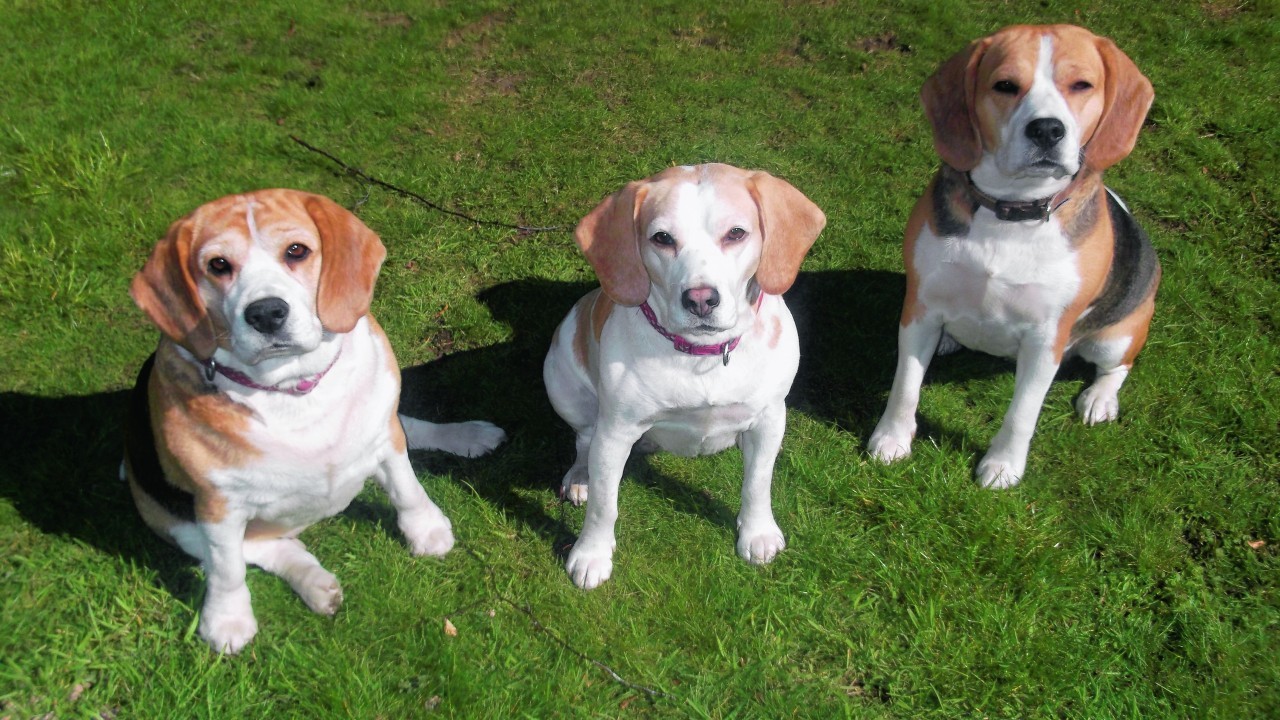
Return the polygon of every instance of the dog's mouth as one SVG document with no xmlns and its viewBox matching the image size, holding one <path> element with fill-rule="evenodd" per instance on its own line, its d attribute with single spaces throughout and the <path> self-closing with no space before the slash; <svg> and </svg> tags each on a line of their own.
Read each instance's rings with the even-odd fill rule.
<svg viewBox="0 0 1280 720">
<path fill-rule="evenodd" d="M 689 328 L 688 333 L 696 335 L 712 335 L 724 332 L 727 328 L 717 326 L 705 323 L 702 323 Z"/>
<path fill-rule="evenodd" d="M 255 355 L 251 364 L 258 364 L 266 360 L 303 354 L 307 353 L 307 349 L 295 343 L 281 340 L 277 340 L 264 347 Z"/>
</svg>

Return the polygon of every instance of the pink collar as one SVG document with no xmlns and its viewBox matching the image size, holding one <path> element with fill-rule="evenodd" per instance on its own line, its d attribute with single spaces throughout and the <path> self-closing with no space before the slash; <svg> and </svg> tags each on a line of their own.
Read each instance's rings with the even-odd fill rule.
<svg viewBox="0 0 1280 720">
<path fill-rule="evenodd" d="M 730 353 L 740 344 L 741 336 L 732 339 L 723 343 L 712 345 L 695 344 L 682 336 L 672 333 L 660 324 L 655 313 L 646 301 L 640 305 L 640 309 L 652 327 L 661 335 L 672 342 L 675 349 L 680 352 L 695 356 L 721 356 L 724 365 L 728 365 Z M 761 291 L 753 309 L 757 311 L 762 303 L 764 295 Z"/>
<path fill-rule="evenodd" d="M 330 365 L 317 374 L 299 381 L 294 387 L 266 386 L 257 383 L 245 374 L 227 366 L 216 363 L 211 356 L 204 364 L 204 372 L 206 380 L 211 383 L 215 372 L 240 385 L 253 389 L 274 392 L 281 392 L 295 396 L 305 395 L 313 390 L 336 363 L 341 354 L 339 350 Z"/>
</svg>

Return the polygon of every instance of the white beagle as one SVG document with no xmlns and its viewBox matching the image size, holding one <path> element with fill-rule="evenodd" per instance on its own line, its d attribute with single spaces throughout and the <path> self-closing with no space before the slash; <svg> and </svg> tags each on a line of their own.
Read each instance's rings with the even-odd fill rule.
<svg viewBox="0 0 1280 720">
<path fill-rule="evenodd" d="M 387 492 L 398 513 L 399 526 L 415 555 L 443 555 L 454 543 L 450 522 L 425 493 L 408 461 L 407 448 L 438 449 L 470 457 L 487 453 L 505 439 L 502 430 L 485 422 L 439 425 L 397 415 L 400 373 L 387 337 L 367 310 L 386 248 L 359 219 L 327 198 L 290 190 L 266 190 L 216 199 L 173 224 L 130 286 L 134 301 L 163 332 L 158 348 L 143 366 L 133 394 L 123 467 L 138 509 L 150 528 L 202 562 L 208 584 L 198 632 L 218 652 L 237 653 L 258 630 L 245 580 L 247 562 L 285 579 L 313 611 L 331 616 L 343 600 L 339 584 L 295 537 L 303 528 L 344 509 L 372 475 Z"/>
<path fill-rule="evenodd" d="M 579 223 L 574 236 L 603 285 L 580 300 L 558 327 L 544 365 L 545 384 L 555 410 L 576 432 L 577 459 L 563 479 L 562 491 L 574 504 L 587 503 L 583 529 L 567 560 L 567 569 L 577 586 L 590 590 L 611 576 L 618 489 L 625 463 L 635 442 L 683 455 L 713 454 L 737 443 L 744 453 L 745 477 L 738 523 L 737 553 L 751 563 L 768 563 L 786 544 L 771 511 L 770 483 L 786 425 L 785 399 L 799 364 L 798 339 L 793 319 L 780 295 L 792 285 L 804 256 L 826 223 L 822 211 L 791 185 L 764 172 L 750 172 L 722 164 L 670 168 L 648 179 L 631 183 L 599 204 Z"/>
<path fill-rule="evenodd" d="M 943 65 L 925 84 L 921 95 L 943 165 L 913 211 L 907 226 L 904 254 L 907 286 L 899 333 L 897 369 L 887 407 L 869 442 L 870 454 L 886 463 L 908 455 L 916 427 L 915 413 L 923 376 L 936 349 L 951 350 L 955 344 L 1017 360 L 1012 404 L 976 474 L 983 487 L 1002 488 L 1016 484 L 1024 474 L 1028 449 L 1043 400 L 1065 355 L 1074 353 L 1097 366 L 1097 378 L 1077 399 L 1077 411 L 1088 425 L 1118 418 L 1118 391 L 1147 336 L 1161 270 L 1150 242 L 1125 206 L 1103 185 L 1102 171 L 1130 154 L 1153 98 L 1152 85 L 1111 41 L 1074 26 L 1013 26 L 973 43 Z"/>
</svg>

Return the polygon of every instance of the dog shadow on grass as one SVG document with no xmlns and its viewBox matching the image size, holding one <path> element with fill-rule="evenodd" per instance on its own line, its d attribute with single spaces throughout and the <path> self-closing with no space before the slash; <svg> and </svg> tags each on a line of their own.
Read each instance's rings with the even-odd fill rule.
<svg viewBox="0 0 1280 720">
<path fill-rule="evenodd" d="M 573 433 L 552 410 L 542 382 L 542 364 L 554 330 L 573 304 L 596 284 L 527 279 L 497 285 L 479 296 L 495 318 L 511 327 L 512 339 L 489 347 L 458 352 L 403 371 L 402 412 L 438 422 L 486 419 L 506 429 L 510 440 L 490 456 L 474 460 L 440 453 L 414 453 L 415 468 L 449 476 L 545 539 L 556 553 L 564 554 L 576 535 L 558 498 L 559 482 L 573 460 Z M 155 536 L 138 518 L 126 483 L 118 479 L 128 390 L 78 396 L 44 397 L 12 392 L 0 393 L 0 458 L 0 492 L 25 520 L 45 534 L 66 536 L 156 572 L 158 581 L 174 596 L 192 601 L 203 587 L 193 561 Z M 881 412 L 895 369 L 897 319 L 904 290 L 903 275 L 880 271 L 852 270 L 802 273 L 787 297 L 801 336 L 801 365 L 788 402 L 790 408 L 843 429 L 863 446 Z M 696 487 L 662 473 L 645 457 L 633 454 L 624 476 L 669 500 L 676 509 L 733 530 L 737 510 Z M 1010 364 L 973 353 L 962 353 L 930 368 L 930 383 L 961 382 L 1012 370 Z M 396 527 L 390 506 L 358 499 L 344 514 L 358 521 L 371 519 L 388 529 Z M 948 447 L 969 447 L 964 431 L 921 420 L 920 435 Z"/>
<path fill-rule="evenodd" d="M 4 460 L 0 475 L 0 493 L 27 522 L 46 535 L 63 536 L 124 560 L 127 564 L 154 570 L 159 583 L 174 596 L 189 602 L 200 594 L 202 583 L 191 560 L 156 536 L 141 520 L 134 507 L 127 483 L 118 478 L 123 446 L 122 433 L 128 406 L 128 389 L 75 396 L 44 397 L 12 392 L 0 393 L 0 422 L 5 429 L 0 435 L 0 456 Z"/>
<path fill-rule="evenodd" d="M 548 403 L 541 369 L 555 329 L 576 301 L 596 286 L 594 282 L 560 282 L 527 278 L 494 286 L 478 295 L 493 317 L 511 328 L 511 340 L 488 347 L 454 353 L 428 364 L 404 369 L 401 410 L 439 423 L 484 418 L 506 429 L 510 440 L 488 460 L 467 460 L 436 453 L 416 453 L 414 466 L 434 472 L 463 473 L 468 463 L 480 463 L 467 481 L 476 494 L 548 541 L 559 555 L 576 539 L 564 508 L 557 499 L 561 479 L 573 461 L 574 435 Z M 797 322 L 801 346 L 800 368 L 788 400 L 788 407 L 843 429 L 864 445 L 882 411 L 894 373 L 898 319 L 906 284 L 903 274 L 869 270 L 803 272 L 785 298 Z M 636 482 L 669 500 L 675 509 L 735 530 L 736 509 L 696 487 L 660 472 L 646 457 L 633 452 L 624 473 L 624 482 Z M 960 352 L 930 371 L 930 382 L 960 382 L 1009 371 L 1009 364 L 975 353 Z M 969 441 L 964 431 L 922 418 L 919 436 L 945 446 L 964 447 Z"/>
</svg>

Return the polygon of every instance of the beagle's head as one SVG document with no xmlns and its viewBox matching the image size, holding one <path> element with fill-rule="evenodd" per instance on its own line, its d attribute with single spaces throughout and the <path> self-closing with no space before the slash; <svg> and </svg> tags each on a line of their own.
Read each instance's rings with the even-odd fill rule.
<svg viewBox="0 0 1280 720">
<path fill-rule="evenodd" d="M 925 84 L 920 95 L 933 131 L 935 147 L 948 166 L 972 173 L 975 181 L 989 191 L 1027 189 L 1032 192 L 1067 183 L 1084 165 L 1098 172 L 1125 158 L 1132 149 L 1154 95 L 1151 84 L 1113 42 L 1074 25 L 1013 26 L 976 41 L 946 62 Z"/>
<path fill-rule="evenodd" d="M 326 197 L 292 190 L 275 189 L 225 197 L 204 205 L 174 223 L 133 280 L 130 291 L 136 303 L 165 334 L 203 361 L 221 347 L 247 366 L 269 359 L 301 355 L 317 348 L 327 333 L 348 333 L 368 311 L 377 275 L 386 252 L 378 237 L 355 216 Z"/>
<path fill-rule="evenodd" d="M 791 287 L 806 253 L 826 223 L 823 211 L 790 184 L 767 173 L 747 171 L 724 164 L 671 167 L 645 180 L 632 182 L 600 203 L 578 224 L 574 236 L 613 302 L 633 307 L 647 300 L 664 326 L 681 335 L 708 339 L 733 331 L 746 317 L 760 290 L 779 295 Z"/>
</svg>

